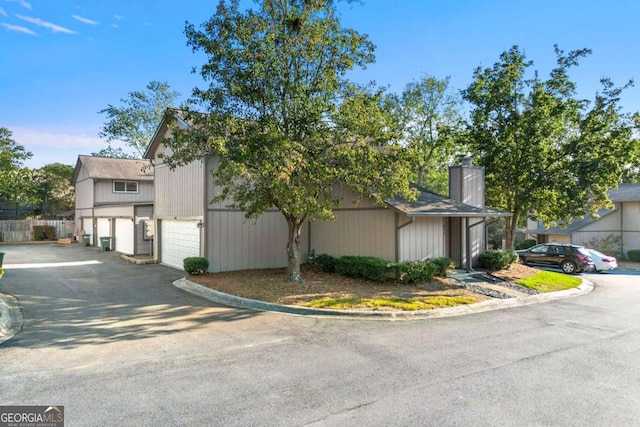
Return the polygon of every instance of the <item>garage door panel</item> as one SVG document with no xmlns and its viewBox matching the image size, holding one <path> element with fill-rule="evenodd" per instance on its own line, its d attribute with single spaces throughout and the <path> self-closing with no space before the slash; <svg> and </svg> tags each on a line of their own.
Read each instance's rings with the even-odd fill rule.
<svg viewBox="0 0 640 427">
<path fill-rule="evenodd" d="M 123 219 L 119 218 L 116 219 L 115 242 L 115 250 L 118 252 L 129 255 L 134 254 L 134 222 L 130 219 Z"/>
<path fill-rule="evenodd" d="M 183 258 L 200 256 L 200 230 L 196 221 L 160 220 L 160 262 L 172 267 L 183 269 Z"/>
<path fill-rule="evenodd" d="M 97 237 L 110 237 L 111 235 L 111 223 L 109 219 L 107 218 L 97 218 Z"/>
</svg>

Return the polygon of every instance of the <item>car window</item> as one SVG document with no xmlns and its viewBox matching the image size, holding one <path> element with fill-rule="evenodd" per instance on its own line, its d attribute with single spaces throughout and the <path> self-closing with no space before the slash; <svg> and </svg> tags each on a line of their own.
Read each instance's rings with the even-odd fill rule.
<svg viewBox="0 0 640 427">
<path fill-rule="evenodd" d="M 532 254 L 533 253 L 539 254 L 543 254 L 547 253 L 548 249 L 548 247 L 543 245 L 534 247 L 530 250 Z"/>
<path fill-rule="evenodd" d="M 577 248 L 577 252 L 581 254 L 582 255 L 586 256 L 590 256 L 591 254 L 587 249 L 580 247 L 581 248 Z M 602 255 L 596 251 L 593 251 L 597 254 L 595 255 Z"/>
<path fill-rule="evenodd" d="M 551 254 L 558 254 L 562 253 L 561 248 L 557 246 L 554 246 L 550 247 L 548 252 Z"/>
</svg>

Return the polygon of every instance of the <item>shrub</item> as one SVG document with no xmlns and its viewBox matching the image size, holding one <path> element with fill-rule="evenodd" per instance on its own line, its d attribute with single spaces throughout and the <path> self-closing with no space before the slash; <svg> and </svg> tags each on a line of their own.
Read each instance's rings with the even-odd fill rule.
<svg viewBox="0 0 640 427">
<path fill-rule="evenodd" d="M 441 277 L 446 277 L 449 270 L 456 268 L 453 260 L 447 257 L 441 257 L 437 258 L 433 258 L 426 261 L 434 264 L 436 268 L 434 275 Z"/>
<path fill-rule="evenodd" d="M 4 273 L 2 267 L 0 267 L 0 279 L 2 278 Z"/>
<path fill-rule="evenodd" d="M 496 270 L 503 269 L 514 263 L 518 260 L 518 255 L 514 251 L 504 250 L 490 250 L 481 253 L 478 260 L 481 266 L 491 270 Z"/>
<path fill-rule="evenodd" d="M 320 254 L 315 258 L 315 262 L 320 265 L 323 271 L 327 273 L 336 273 L 336 268 L 337 258 L 327 254 Z"/>
<path fill-rule="evenodd" d="M 209 260 L 203 257 L 188 257 L 183 260 L 184 271 L 191 275 L 201 274 L 207 272 L 209 265 Z"/>
<path fill-rule="evenodd" d="M 409 261 L 400 263 L 394 265 L 397 271 L 397 277 L 403 282 L 410 284 L 428 281 L 432 279 L 438 269 L 438 265 L 431 261 Z"/>
<path fill-rule="evenodd" d="M 536 240 L 532 239 L 525 239 L 517 244 L 515 247 L 516 250 L 528 249 L 529 248 L 536 245 Z"/>
<path fill-rule="evenodd" d="M 361 278 L 381 282 L 385 281 L 388 278 L 389 268 L 387 261 L 375 257 L 353 256 L 344 256 L 337 259 L 335 267 L 336 272 L 350 277 Z"/>
<path fill-rule="evenodd" d="M 42 225 L 33 225 L 33 232 L 34 240 L 38 241 L 51 240 L 56 240 L 56 230 L 54 226 Z"/>
<path fill-rule="evenodd" d="M 630 261 L 639 262 L 640 262 L 640 249 L 637 249 L 633 250 L 628 250 L 627 252 L 627 256 Z"/>
</svg>

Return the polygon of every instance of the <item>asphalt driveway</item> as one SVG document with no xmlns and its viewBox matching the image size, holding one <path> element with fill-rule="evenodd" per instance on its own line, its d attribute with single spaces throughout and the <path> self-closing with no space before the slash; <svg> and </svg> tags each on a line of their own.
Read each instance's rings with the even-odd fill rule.
<svg viewBox="0 0 640 427">
<path fill-rule="evenodd" d="M 2 245 L 8 272 L 0 282 L 0 291 L 14 294 L 23 306 L 24 325 L 14 338 L 0 345 L 0 405 L 65 405 L 66 426 L 215 425 L 225 426 L 466 425 L 552 425 L 556 426 L 635 425 L 640 417 L 640 362 L 640 328 L 636 325 L 640 308 L 640 275 L 622 271 L 604 275 L 586 275 L 597 285 L 591 293 L 576 297 L 465 316 L 403 321 L 320 318 L 256 312 L 225 307 L 189 294 L 170 285 L 182 273 L 159 265 L 138 266 L 119 260 L 114 254 L 80 246 Z M 29 263 L 30 268 L 14 268 Z"/>
</svg>

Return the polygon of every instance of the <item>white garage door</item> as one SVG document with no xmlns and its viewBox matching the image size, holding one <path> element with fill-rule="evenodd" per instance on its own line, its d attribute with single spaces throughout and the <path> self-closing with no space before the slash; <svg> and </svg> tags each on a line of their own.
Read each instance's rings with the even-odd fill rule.
<svg viewBox="0 0 640 427">
<path fill-rule="evenodd" d="M 130 219 L 126 219 L 116 218 L 115 235 L 115 250 L 118 252 L 129 255 L 134 254 L 134 222 Z"/>
<path fill-rule="evenodd" d="M 175 268 L 183 269 L 183 258 L 200 256 L 200 230 L 197 225 L 197 221 L 160 220 L 160 259 L 162 263 Z"/>
<path fill-rule="evenodd" d="M 110 237 L 111 233 L 110 226 L 111 223 L 108 218 L 98 218 L 97 221 L 97 236 L 95 236 L 99 238 L 102 237 Z"/>
<path fill-rule="evenodd" d="M 82 231 L 86 234 L 90 234 L 91 235 L 90 240 L 90 245 L 93 245 L 94 239 L 94 235 L 93 237 L 94 232 L 93 227 L 93 218 L 84 218 L 83 221 L 83 226 L 84 230 Z"/>
</svg>

